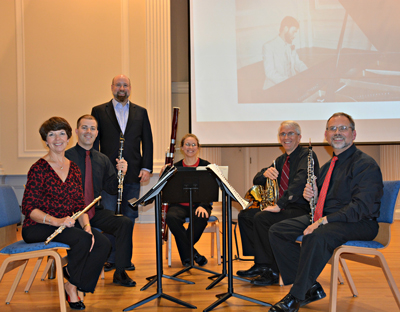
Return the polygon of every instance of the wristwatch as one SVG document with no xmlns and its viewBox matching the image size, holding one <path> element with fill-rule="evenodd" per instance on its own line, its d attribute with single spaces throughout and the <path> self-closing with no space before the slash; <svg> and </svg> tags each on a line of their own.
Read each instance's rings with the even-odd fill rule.
<svg viewBox="0 0 400 312">
<path fill-rule="evenodd" d="M 323 225 L 323 217 L 322 217 L 317 221 L 318 225 L 319 226 Z"/>
</svg>

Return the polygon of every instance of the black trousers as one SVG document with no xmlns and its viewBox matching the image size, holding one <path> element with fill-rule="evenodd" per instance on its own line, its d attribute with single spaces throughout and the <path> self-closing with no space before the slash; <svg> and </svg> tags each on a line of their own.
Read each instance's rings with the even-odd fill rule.
<svg viewBox="0 0 400 312">
<path fill-rule="evenodd" d="M 243 251 L 243 255 L 255 255 L 255 264 L 261 264 L 269 267 L 276 272 L 279 272 L 269 241 L 269 230 L 272 225 L 286 219 L 296 217 L 307 214 L 305 210 L 299 209 L 290 209 L 282 210 L 277 213 L 265 211 L 261 211 L 258 209 L 246 209 L 248 210 L 243 210 L 239 213 L 238 220 L 242 241 Z"/>
<path fill-rule="evenodd" d="M 168 209 L 166 218 L 166 222 L 173 235 L 174 235 L 180 257 L 182 262 L 189 261 L 190 259 L 190 236 L 192 223 L 194 225 L 194 229 L 193 244 L 195 244 L 200 238 L 206 226 L 207 226 L 208 218 L 199 217 L 195 215 L 195 211 L 198 207 L 193 208 L 193 218 L 192 222 L 186 230 L 183 225 L 185 222 L 185 218 L 189 218 L 190 211 L 188 206 L 176 205 L 171 205 Z M 211 207 L 202 207 L 207 210 L 209 217 L 211 214 Z M 198 253 L 194 247 L 194 256 Z"/>
<path fill-rule="evenodd" d="M 71 228 L 66 228 L 52 240 L 70 245 L 70 248 L 67 252 L 68 256 L 68 271 L 70 275 L 70 283 L 76 286 L 81 290 L 85 292 L 94 292 L 98 280 L 104 263 L 110 250 L 111 246 L 110 242 L 104 235 L 97 231 L 93 231 L 95 243 L 91 252 L 89 252 L 92 242 L 92 235 L 75 226 Z M 42 224 L 38 224 L 27 227 L 23 227 L 22 236 L 25 242 L 30 243 L 39 242 L 43 242 L 58 228 L 56 227 Z"/>
<path fill-rule="evenodd" d="M 133 223 L 128 217 L 124 216 L 115 216 L 115 213 L 113 211 L 105 209 L 97 209 L 94 217 L 90 220 L 91 226 L 99 229 L 105 233 L 109 234 L 114 236 L 116 244 L 115 247 L 115 264 L 117 268 L 125 268 L 131 266 L 132 250 L 132 241 Z"/>
<path fill-rule="evenodd" d="M 308 215 L 283 221 L 271 226 L 269 236 L 272 249 L 281 273 L 282 278 L 285 285 L 294 283 L 289 293 L 301 300 L 304 300 L 307 290 L 313 285 L 320 274 L 331 257 L 334 249 L 350 240 L 373 240 L 377 234 L 379 227 L 378 223 L 374 220 L 362 220 L 358 222 L 349 223 L 339 222 L 334 222 L 321 226 L 308 235 L 303 236 L 302 245 L 295 242 L 297 237 L 303 234 L 303 232 L 310 224 L 310 220 Z"/>
</svg>

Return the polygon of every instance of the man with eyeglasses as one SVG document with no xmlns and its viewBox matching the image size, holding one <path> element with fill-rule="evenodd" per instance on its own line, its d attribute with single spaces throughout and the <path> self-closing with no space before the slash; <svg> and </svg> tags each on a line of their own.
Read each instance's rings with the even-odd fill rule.
<svg viewBox="0 0 400 312">
<path fill-rule="evenodd" d="M 282 221 L 270 227 L 269 233 L 270 243 L 285 285 L 293 284 L 289 293 L 269 310 L 273 312 L 296 312 L 301 307 L 311 302 L 324 298 L 325 294 L 321 286 L 316 280 L 331 257 L 335 248 L 351 240 L 373 240 L 377 234 L 379 226 L 376 220 L 379 215 L 380 203 L 383 192 L 382 174 L 378 165 L 375 160 L 355 147 L 353 143 L 356 137 L 355 123 L 350 115 L 341 112 L 333 114 L 328 120 L 324 136 L 333 149 L 333 158 L 322 167 L 314 191 L 307 183 L 303 193 L 304 198 L 309 200 L 314 196 L 318 199 L 312 224 L 308 215 Z M 303 235 L 302 246 L 294 242 L 299 235 Z"/>
<path fill-rule="evenodd" d="M 123 134 L 124 138 L 123 158 L 130 164 L 124 178 L 124 182 L 121 209 L 122 214 L 130 218 L 134 226 L 135 220 L 138 216 L 138 211 L 133 211 L 129 206 L 128 200 L 134 198 L 139 198 L 140 184 L 149 180 L 153 165 L 153 146 L 152 133 L 148 115 L 146 109 L 129 101 L 129 97 L 131 92 L 131 83 L 129 78 L 124 75 L 118 75 L 112 79 L 111 90 L 113 95 L 113 99 L 106 103 L 93 107 L 91 115 L 95 117 L 98 122 L 98 135 L 93 145 L 94 149 L 98 150 L 107 156 L 115 167 L 117 158 L 119 158 L 120 148 L 120 135 Z M 111 195 L 104 191 L 102 193 L 102 204 L 106 209 L 115 210 L 117 206 L 117 195 Z M 105 271 L 109 271 L 115 269 L 115 244 L 113 244 L 113 250 L 105 266 Z M 127 270 L 135 270 L 133 263 Z M 113 236 L 108 238 L 113 242 Z"/>
<path fill-rule="evenodd" d="M 305 215 L 309 216 L 310 210 L 310 206 L 303 196 L 303 190 L 307 180 L 308 155 L 309 153 L 308 148 L 299 146 L 301 138 L 301 130 L 299 124 L 293 121 L 285 121 L 281 123 L 278 134 L 279 140 L 286 152 L 280 156 L 275 160 L 276 168 L 272 165 L 263 169 L 253 178 L 253 185 L 265 185 L 268 178 L 272 180 L 277 180 L 279 187 L 279 198 L 276 205 L 265 208 L 261 211 L 257 209 L 250 209 L 244 210 L 239 213 L 238 220 L 242 241 L 244 255 L 254 255 L 254 264 L 250 269 L 237 271 L 237 275 L 243 277 L 254 277 L 250 283 L 256 285 L 265 286 L 279 283 L 279 270 L 269 242 L 269 230 L 272 225 L 283 220 L 300 216 Z M 313 152 L 315 174 L 319 174 L 319 164 L 316 156 Z"/>
</svg>

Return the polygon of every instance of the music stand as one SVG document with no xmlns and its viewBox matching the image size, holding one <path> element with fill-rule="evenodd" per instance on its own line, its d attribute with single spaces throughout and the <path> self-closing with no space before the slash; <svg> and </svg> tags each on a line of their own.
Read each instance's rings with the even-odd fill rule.
<svg viewBox="0 0 400 312">
<path fill-rule="evenodd" d="M 230 189 L 231 186 L 225 185 L 224 181 L 218 176 L 219 181 L 218 183 L 221 187 L 224 197 L 226 196 L 227 198 L 226 202 L 225 202 L 227 214 L 228 230 L 228 275 L 227 273 L 228 281 L 228 291 L 225 293 L 216 295 L 218 299 L 213 303 L 202 311 L 207 312 L 212 310 L 225 301 L 231 297 L 235 297 L 244 300 L 266 306 L 273 306 L 269 303 L 265 302 L 245 296 L 235 293 L 233 289 L 233 278 L 232 253 L 232 200 L 236 200 L 236 198 L 233 194 Z M 220 280 L 225 277 L 222 273 L 219 279 Z M 216 285 L 212 283 L 209 287 L 212 285 Z M 224 199 L 223 204 L 224 206 Z M 225 256 L 224 261 L 225 263 Z"/>
<path fill-rule="evenodd" d="M 156 227 L 155 225 L 156 233 L 156 258 L 157 274 L 156 278 L 157 284 L 157 293 L 142 300 L 124 309 L 123 311 L 129 311 L 146 303 L 155 299 L 159 298 L 163 298 L 192 309 L 196 309 L 197 307 L 178 299 L 163 293 L 162 288 L 162 277 L 168 277 L 163 275 L 162 258 L 161 226 L 161 196 L 160 192 L 166 184 L 169 179 L 174 175 L 177 169 L 173 166 L 170 168 L 166 168 L 164 173 L 157 183 L 141 198 L 139 200 L 133 199 L 129 200 L 130 206 L 133 210 L 139 205 L 148 202 L 155 198 L 155 219 Z M 186 281 L 175 278 L 170 277 L 170 278 L 181 281 L 186 282 Z"/>
<path fill-rule="evenodd" d="M 176 173 L 168 182 L 165 186 L 162 193 L 162 199 L 164 203 L 182 203 L 189 202 L 189 216 L 191 229 L 190 236 L 191 253 L 190 256 L 190 265 L 174 274 L 173 273 L 172 277 L 180 276 L 179 275 L 192 269 L 196 269 L 213 274 L 217 274 L 216 272 L 194 265 L 193 236 L 194 238 L 193 214 L 193 210 L 192 208 L 194 203 L 214 202 L 218 201 L 219 185 L 218 187 L 216 176 L 212 172 L 205 170 L 196 170 L 196 168 L 188 167 L 180 167 Z"/>
</svg>

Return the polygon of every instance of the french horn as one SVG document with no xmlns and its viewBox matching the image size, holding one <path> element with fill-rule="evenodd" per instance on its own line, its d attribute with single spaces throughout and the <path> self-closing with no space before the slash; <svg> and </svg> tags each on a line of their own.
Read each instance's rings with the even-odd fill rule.
<svg viewBox="0 0 400 312">
<path fill-rule="evenodd" d="M 246 194 L 244 198 L 253 201 L 253 205 L 248 208 L 258 208 L 262 210 L 267 207 L 276 205 L 279 198 L 279 186 L 277 181 L 267 178 L 265 186 L 259 185 L 253 185 Z M 275 160 L 274 162 L 274 168 L 275 166 Z"/>
</svg>

